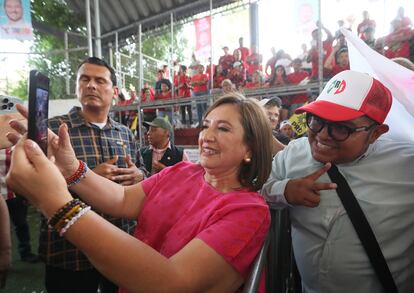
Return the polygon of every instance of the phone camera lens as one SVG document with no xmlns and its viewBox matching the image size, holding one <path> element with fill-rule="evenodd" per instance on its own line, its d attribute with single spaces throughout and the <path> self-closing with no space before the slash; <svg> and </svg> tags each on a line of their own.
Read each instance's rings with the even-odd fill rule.
<svg viewBox="0 0 414 293">
<path fill-rule="evenodd" d="M 5 104 L 9 103 L 9 99 L 8 98 L 4 98 L 2 102 Z"/>
<path fill-rule="evenodd" d="M 8 106 L 9 109 L 13 108 L 14 104 L 13 102 L 9 102 L 7 106 Z"/>
<path fill-rule="evenodd" d="M 1 108 L 3 109 L 1 110 L 6 110 L 8 108 L 6 104 L 5 106 L 4 103 Z"/>
</svg>

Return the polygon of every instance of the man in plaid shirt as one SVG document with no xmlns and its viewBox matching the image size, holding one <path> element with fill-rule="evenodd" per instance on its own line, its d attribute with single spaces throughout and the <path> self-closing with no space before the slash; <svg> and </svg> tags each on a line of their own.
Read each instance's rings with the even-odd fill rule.
<svg viewBox="0 0 414 293">
<path fill-rule="evenodd" d="M 123 185 L 131 185 L 144 179 L 144 171 L 137 168 L 134 162 L 137 156 L 134 136 L 127 127 L 114 121 L 108 117 L 113 98 L 117 96 L 118 91 L 115 72 L 105 61 L 95 57 L 89 57 L 78 67 L 76 92 L 82 108 L 76 107 L 72 108 L 68 114 L 49 119 L 49 128 L 56 133 L 63 122 L 67 124 L 72 144 L 78 159 L 85 161 L 90 169 L 100 175 Z M 41 223 L 39 255 L 46 265 L 45 285 L 49 293 L 75 292 L 96 293 L 98 288 L 103 292 L 118 292 L 117 286 L 105 278 L 91 265 L 86 256 L 70 243 L 53 231 L 49 230 L 45 218 Z M 105 218 L 123 230 L 132 233 L 136 222 L 124 219 Z M 111 241 L 109 238 L 101 241 Z"/>
</svg>

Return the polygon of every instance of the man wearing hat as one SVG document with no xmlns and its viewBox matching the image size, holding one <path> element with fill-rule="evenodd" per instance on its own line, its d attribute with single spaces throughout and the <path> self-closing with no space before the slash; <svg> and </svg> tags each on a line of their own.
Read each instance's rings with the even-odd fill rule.
<svg viewBox="0 0 414 293">
<path fill-rule="evenodd" d="M 414 281 L 414 174 L 414 146 L 412 142 L 393 141 L 382 136 L 389 128 L 384 121 L 391 107 L 392 99 L 390 91 L 377 80 L 366 74 L 348 70 L 336 75 L 329 81 L 317 100 L 297 109 L 296 113 L 307 112 L 308 138 L 300 138 L 291 142 L 283 151 L 276 154 L 273 163 L 273 170 L 262 191 L 271 204 L 289 206 L 292 229 L 292 241 L 296 260 L 302 280 L 303 292 L 351 292 L 355 293 L 378 292 L 386 292 L 369 259 L 347 211 L 338 195 L 342 193 L 326 173 L 328 169 L 337 170 L 342 174 L 351 189 L 371 228 L 397 287 L 400 293 L 412 292 Z"/>
<path fill-rule="evenodd" d="M 149 146 L 143 147 L 140 151 L 143 158 L 144 164 L 148 171 L 151 175 L 157 173 L 166 167 L 171 166 L 181 161 L 188 161 L 188 157 L 182 148 L 177 147 L 170 142 L 170 136 L 173 130 L 172 126 L 169 121 L 162 117 L 157 117 L 151 122 L 146 123 L 149 127 L 147 135 L 148 136 Z"/>
<path fill-rule="evenodd" d="M 280 110 L 281 110 L 282 102 L 280 98 L 276 96 L 272 97 L 266 98 L 259 101 L 259 105 L 261 105 L 265 111 L 266 114 L 269 120 L 270 125 L 272 130 L 272 134 L 277 141 L 286 146 L 290 141 L 290 139 L 280 132 L 277 128 L 279 124 Z M 275 142 L 272 152 L 274 154 L 284 148 Z"/>
</svg>

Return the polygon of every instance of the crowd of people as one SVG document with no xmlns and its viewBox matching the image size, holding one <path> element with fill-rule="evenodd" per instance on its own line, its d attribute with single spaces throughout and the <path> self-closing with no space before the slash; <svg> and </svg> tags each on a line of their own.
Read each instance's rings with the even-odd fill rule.
<svg viewBox="0 0 414 293">
<path fill-rule="evenodd" d="M 281 100 L 277 98 L 265 99 L 259 102 L 234 92 L 220 97 L 204 113 L 199 140 L 199 163 L 192 163 L 186 160 L 184 153 L 169 142 L 172 127 L 166 117 L 156 117 L 149 125 L 150 146 L 140 151 L 135 151 L 133 135 L 125 126 L 112 120 L 108 115 L 112 100 L 117 93 L 115 71 L 102 60 L 91 56 L 80 65 L 77 75 L 77 94 L 82 106 L 73 108 L 68 114 L 50 119 L 48 159 L 36 143 L 26 138 L 24 123 L 14 120 L 8 122 L 14 130 L 5 136 L 14 146 L 7 178 L 8 187 L 27 198 L 43 215 L 41 231 L 40 256 L 46 267 L 45 285 L 48 292 L 113 292 L 240 292 L 267 235 L 270 223 L 269 204 L 290 208 L 294 253 L 302 281 L 303 292 L 382 292 L 384 283 L 369 260 L 363 245 L 340 200 L 339 182 L 331 177 L 330 168 L 344 174 L 370 224 L 391 275 L 391 284 L 401 293 L 411 292 L 414 281 L 414 234 L 413 199 L 414 149 L 412 143 L 381 138 L 390 128 L 384 121 L 392 107 L 392 93 L 380 82 L 367 74 L 348 70 L 339 73 L 332 78 L 316 100 L 295 110 L 296 114 L 305 112 L 309 136 L 293 140 L 286 147 L 277 140 L 283 135 L 289 141 L 290 132 L 283 130 L 290 122 L 281 122 L 280 133 L 275 133 Z M 0 233 L 0 254 L 0 281 L 5 280 L 10 256 L 10 239 L 6 233 Z M 338 86 L 338 79 L 348 84 L 339 93 L 331 89 Z M 18 104 L 20 114 L 27 117 L 27 110 Z M 1 230 L 8 229 L 8 221 L 3 221 Z"/>
<path fill-rule="evenodd" d="M 302 48 L 302 53 L 294 58 L 282 50 L 271 48 L 272 56 L 266 63 L 257 47 L 253 46 L 249 48 L 244 45 L 243 37 L 239 37 L 239 46 L 232 51 L 227 45 L 223 47 L 223 55 L 219 57 L 217 65 L 208 63 L 205 67 L 197 58 L 195 54 L 192 55 L 192 61 L 189 67 L 176 61 L 172 77 L 167 65 L 165 65 L 158 71 L 156 84 L 152 86 L 146 83 L 139 94 L 131 93 L 132 99 L 140 98 L 142 103 L 159 100 L 205 96 L 211 93 L 224 93 L 234 90 L 248 93 L 250 90 L 264 88 L 297 85 L 301 85 L 318 79 L 319 52 L 318 43 L 320 39 L 319 29 L 322 33 L 323 61 L 323 78 L 328 79 L 340 72 L 350 69 L 347 44 L 344 36 L 339 30 L 332 34 L 330 30 L 321 24 L 317 23 L 318 28 L 312 31 L 312 39 L 310 49 L 303 43 Z M 402 6 L 391 24 L 391 32 L 386 36 L 375 39 L 376 21 L 370 18 L 368 11 L 362 11 L 363 20 L 357 27 L 357 33 L 360 38 L 371 47 L 388 58 L 404 58 L 414 61 L 414 33 L 411 20 L 404 13 Z M 198 120 L 194 122 L 191 103 L 179 107 L 180 119 L 173 119 L 174 108 L 158 108 L 158 116 L 167 116 L 172 124 L 179 124 L 184 127 L 201 125 L 201 118 L 206 109 L 206 102 L 196 101 L 196 107 Z M 305 91 L 304 93 L 289 95 L 282 97 L 282 107 L 281 120 L 286 120 L 292 115 L 295 109 L 312 99 Z M 144 120 L 151 121 L 156 115 L 157 109 L 144 109 Z M 342 20 L 338 22 L 339 28 L 345 28 Z"/>
<path fill-rule="evenodd" d="M 290 213 L 293 249 L 302 282 L 302 292 L 312 293 L 325 292 L 391 292 L 410 293 L 414 283 L 414 179 L 414 148 L 412 142 L 391 140 L 382 136 L 390 130 L 385 121 L 393 104 L 391 91 L 380 81 L 365 73 L 339 68 L 346 51 L 335 45 L 326 57 L 326 70 L 334 74 L 316 100 L 305 104 L 297 101 L 287 110 L 285 98 L 269 97 L 260 100 L 248 99 L 231 88 L 209 107 L 201 102 L 196 104 L 201 131 L 198 139 L 199 161 L 192 164 L 185 152 L 170 141 L 173 127 L 168 108 L 144 111 L 145 124 L 149 127 L 147 146 L 137 150 L 135 137 L 128 127 L 112 119 L 109 114 L 113 99 L 119 95 L 115 71 L 105 61 L 95 57 L 89 57 L 80 64 L 77 71 L 76 92 L 81 106 L 72 108 L 67 114 L 49 119 L 48 158 L 37 144 L 26 137 L 27 126 L 19 120 L 6 121 L 14 129 L 1 138 L 15 145 L 7 164 L 6 188 L 22 195 L 43 214 L 40 232 L 40 258 L 45 264 L 45 286 L 48 293 L 85 292 L 240 292 L 267 235 L 271 221 L 268 204 L 288 208 Z M 188 67 L 197 72 L 191 78 L 187 76 L 187 67 L 182 64 L 174 80 L 170 81 L 163 70 L 159 70 L 159 78 L 153 90 L 147 85 L 142 91 L 142 99 L 167 99 L 173 97 L 170 90 L 175 87 L 180 94 L 202 96 L 209 92 L 209 75 L 199 63 Z M 348 197 L 353 196 L 364 214 L 384 259 L 390 279 L 382 278 L 358 229 L 342 196 L 344 179 L 349 186 Z M 223 71 L 241 73 L 254 82 L 261 71 L 260 54 L 253 48 L 251 52 L 246 48 L 233 55 L 225 54 L 218 65 Z M 10 229 L 4 197 L 9 197 L 8 191 L 0 199 L 0 287 L 4 285 L 10 262 Z M 283 109 L 306 115 L 307 136 L 294 139 L 291 122 L 280 119 Z M 285 67 L 275 62 L 264 70 L 276 75 L 275 84 L 289 79 Z M 301 72 L 301 59 L 286 61 L 293 66 L 293 73 Z M 226 86 L 238 83 L 225 77 L 220 83 Z M 372 28 L 376 22 L 367 21 L 359 29 L 363 34 L 365 25 Z M 20 114 L 27 118 L 27 109 L 18 104 Z M 400 22 L 410 26 L 410 21 L 402 17 Z M 334 172 L 341 174 L 343 181 L 333 176 Z M 290 79 L 296 81 L 302 77 L 298 74 Z M 348 85 L 336 91 L 342 83 Z"/>
</svg>

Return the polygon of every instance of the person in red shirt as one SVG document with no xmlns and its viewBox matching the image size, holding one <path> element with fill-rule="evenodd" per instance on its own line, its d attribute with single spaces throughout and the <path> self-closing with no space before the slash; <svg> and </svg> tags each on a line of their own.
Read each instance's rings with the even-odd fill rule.
<svg viewBox="0 0 414 293">
<path fill-rule="evenodd" d="M 268 81 L 267 84 L 268 87 L 283 86 L 287 85 L 288 84 L 286 71 L 284 66 L 283 65 L 279 65 L 275 67 L 274 73 Z"/>
<path fill-rule="evenodd" d="M 244 87 L 246 89 L 251 89 L 262 88 L 264 84 L 264 77 L 262 72 L 258 71 L 257 71 L 253 73 L 252 80 L 251 82 L 247 82 Z"/>
<path fill-rule="evenodd" d="M 204 66 L 199 64 L 198 69 L 198 73 L 196 74 L 191 78 L 192 94 L 194 97 L 205 96 L 203 95 L 208 95 L 208 84 L 209 80 L 207 75 L 205 74 L 204 73 Z M 200 128 L 202 124 L 201 125 L 203 115 L 207 109 L 207 103 L 203 100 L 198 99 L 196 102 L 197 111 L 198 125 Z"/>
<path fill-rule="evenodd" d="M 191 79 L 190 78 L 187 74 L 187 67 L 184 65 L 180 65 L 180 68 L 177 77 L 175 81 L 175 86 L 178 90 L 178 94 L 179 98 L 184 98 L 191 97 L 190 83 Z M 192 122 L 192 114 L 191 101 L 189 104 L 183 105 L 180 106 L 181 119 L 181 123 L 186 126 L 187 122 L 186 117 L 186 113 L 188 113 L 188 121 L 191 126 Z"/>
<path fill-rule="evenodd" d="M 367 10 L 363 11 L 363 21 L 358 25 L 357 29 L 357 33 L 360 38 L 365 41 L 365 37 L 364 32 L 369 28 L 373 29 L 375 32 L 376 24 L 375 20 L 372 20 L 369 18 L 369 14 Z"/>
<path fill-rule="evenodd" d="M 293 72 L 287 75 L 287 78 L 288 84 L 293 85 L 297 85 L 304 81 L 305 79 L 309 78 L 309 73 L 306 71 L 302 69 L 302 60 L 299 58 L 297 58 L 292 61 L 291 65 L 293 69 Z M 302 105 L 307 102 L 308 98 L 308 94 L 306 93 L 302 93 L 298 94 L 292 95 L 288 98 L 290 99 L 289 116 L 294 112 L 294 110 Z"/>
<path fill-rule="evenodd" d="M 275 69 L 273 74 L 270 79 L 265 85 L 266 87 L 270 87 L 287 86 L 288 84 L 287 76 L 285 67 L 282 65 L 277 65 Z M 288 97 L 284 96 L 279 96 L 282 101 L 282 108 L 280 114 L 280 115 L 283 120 L 287 119 L 289 103 L 288 102 Z"/>
<path fill-rule="evenodd" d="M 328 73 L 326 73 L 330 76 L 333 76 L 345 70 L 349 70 L 350 68 L 348 52 L 348 48 L 346 47 L 341 47 L 339 43 L 332 50 L 330 55 L 326 60 L 324 67 Z M 334 65 L 332 65 L 333 63 L 333 59 L 334 61 Z"/>
<path fill-rule="evenodd" d="M 172 99 L 172 95 L 171 88 L 166 82 L 161 82 L 161 92 L 156 96 L 156 100 L 165 100 Z M 167 116 L 169 120 L 170 123 L 173 124 L 173 107 L 171 106 L 167 106 L 169 107 L 164 107 L 158 108 L 158 116 L 164 117 Z"/>
<path fill-rule="evenodd" d="M 214 78 L 213 83 L 213 88 L 219 88 L 223 87 L 221 86 L 223 81 L 224 80 L 228 78 L 226 73 L 223 69 L 221 65 L 217 65 L 215 68 Z"/>
<path fill-rule="evenodd" d="M 250 50 L 246 47 L 244 47 L 243 42 L 244 41 L 243 37 L 240 37 L 239 40 L 239 46 L 238 50 L 240 50 L 241 54 L 241 61 L 242 59 L 243 63 L 247 63 L 246 62 L 247 57 L 250 55 Z"/>
<path fill-rule="evenodd" d="M 152 88 L 147 87 L 146 88 L 144 83 L 144 87 L 141 92 L 141 103 L 143 104 L 150 103 L 154 101 L 155 101 L 155 96 L 153 91 Z M 151 122 L 156 116 L 156 109 L 154 108 L 145 108 L 142 110 L 143 114 L 144 121 L 148 121 Z"/>
<path fill-rule="evenodd" d="M 246 79 L 246 72 L 243 65 L 241 61 L 237 61 L 233 63 L 233 68 L 230 72 L 230 79 L 232 82 L 236 87 L 238 89 L 244 86 Z"/>
<path fill-rule="evenodd" d="M 233 55 L 229 54 L 229 48 L 226 46 L 223 47 L 224 55 L 219 58 L 219 63 L 226 72 L 232 68 L 232 64 L 234 63 L 234 59 Z"/>
<path fill-rule="evenodd" d="M 384 55 L 388 58 L 392 59 L 397 57 L 410 58 L 410 41 L 413 36 L 413 32 L 410 27 L 403 25 L 403 20 L 394 19 L 392 22 L 393 32 L 385 37 L 380 39 L 379 42 L 383 42 L 385 49 Z"/>
<path fill-rule="evenodd" d="M 309 52 L 308 56 L 307 61 L 312 63 L 312 68 L 311 79 L 318 79 L 318 73 L 319 53 L 318 46 L 319 38 L 318 29 L 315 29 L 312 33 L 312 40 L 311 44 L 312 46 Z M 323 50 L 323 60 L 322 64 L 325 64 L 326 59 L 328 58 L 331 52 L 332 48 L 332 44 L 334 39 L 331 32 L 325 27 L 320 23 L 318 21 L 317 25 L 322 27 L 320 28 L 325 32 L 327 36 L 326 40 L 322 42 Z M 323 77 L 327 76 L 326 72 L 323 72 Z"/>
<path fill-rule="evenodd" d="M 235 60 L 228 76 L 236 87 L 238 89 L 241 87 L 243 87 L 246 80 L 246 67 L 241 58 L 241 52 L 239 49 L 235 49 L 233 53 L 234 59 Z"/>
<path fill-rule="evenodd" d="M 247 57 L 246 61 L 247 71 L 247 80 L 251 81 L 253 73 L 258 70 L 260 71 L 264 70 L 262 68 L 262 55 L 258 53 L 258 49 L 257 46 L 252 46 L 251 54 Z"/>
</svg>

